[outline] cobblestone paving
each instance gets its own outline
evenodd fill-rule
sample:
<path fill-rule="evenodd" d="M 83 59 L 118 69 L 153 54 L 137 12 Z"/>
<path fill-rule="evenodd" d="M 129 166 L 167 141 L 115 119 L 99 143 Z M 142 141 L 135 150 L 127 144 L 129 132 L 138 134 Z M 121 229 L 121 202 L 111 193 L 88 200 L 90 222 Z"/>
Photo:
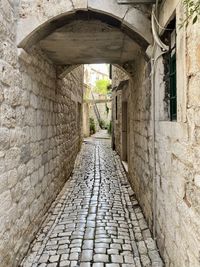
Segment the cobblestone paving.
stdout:
<path fill-rule="evenodd" d="M 27 256 L 20 266 L 27 267 L 63 267 L 67 266 L 94 267 L 133 267 L 146 266 L 159 267 L 163 266 L 162 262 L 143 215 L 133 192 L 130 187 L 118 156 L 111 150 L 109 141 L 103 140 L 95 140 L 85 143 L 77 159 L 74 171 L 72 177 L 68 180 L 63 189 L 52 206 L 42 226 L 40 231 L 31 246 Z"/>

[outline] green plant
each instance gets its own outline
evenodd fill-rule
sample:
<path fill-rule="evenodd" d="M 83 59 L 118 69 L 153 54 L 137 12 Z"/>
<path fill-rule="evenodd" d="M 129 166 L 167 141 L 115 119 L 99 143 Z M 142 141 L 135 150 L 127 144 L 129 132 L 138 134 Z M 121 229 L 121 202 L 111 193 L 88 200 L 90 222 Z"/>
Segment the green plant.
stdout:
<path fill-rule="evenodd" d="M 200 0 L 183 0 L 183 3 L 185 7 L 185 13 L 186 17 L 182 24 L 181 25 L 182 27 L 185 23 L 186 25 L 186 27 L 191 19 L 193 24 L 196 23 L 200 16 Z"/>
<path fill-rule="evenodd" d="M 108 117 L 109 111 L 110 110 L 107 104 L 106 102 L 105 106 L 107 115 Z"/>
<path fill-rule="evenodd" d="M 111 120 L 107 127 L 108 133 L 109 134 L 111 135 L 112 131 L 112 122 Z"/>
<path fill-rule="evenodd" d="M 99 125 L 101 129 L 105 129 L 106 128 L 106 124 L 104 120 L 100 119 L 99 124 Z"/>
<path fill-rule="evenodd" d="M 98 80 L 96 81 L 95 92 L 102 95 L 107 95 L 110 91 L 110 80 L 106 79 L 100 79 L 102 80 Z"/>
<path fill-rule="evenodd" d="M 90 134 L 94 134 L 96 132 L 96 128 L 94 118 L 89 118 L 90 132 Z"/>

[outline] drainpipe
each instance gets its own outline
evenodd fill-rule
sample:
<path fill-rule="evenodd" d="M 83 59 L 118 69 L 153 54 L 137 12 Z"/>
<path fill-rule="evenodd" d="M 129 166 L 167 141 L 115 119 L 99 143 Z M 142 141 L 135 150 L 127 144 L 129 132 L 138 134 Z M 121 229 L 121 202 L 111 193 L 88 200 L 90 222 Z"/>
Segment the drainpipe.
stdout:
<path fill-rule="evenodd" d="M 156 178 L 156 167 L 155 142 L 155 133 L 156 135 L 155 128 L 155 79 L 154 62 L 154 58 L 152 58 L 151 61 L 151 79 L 152 97 L 152 125 L 153 129 L 152 144 L 153 149 L 152 153 L 153 161 L 153 174 L 152 172 L 153 178 L 153 216 L 153 232 L 154 240 L 156 237 L 156 222 L 157 212 L 156 193 L 156 183 L 157 185 Z"/>
<path fill-rule="evenodd" d="M 157 187 L 156 168 L 156 147 L 155 149 L 156 141 L 156 119 L 155 98 L 155 75 L 156 65 L 158 61 L 159 58 L 164 54 L 168 52 L 169 48 L 161 41 L 157 32 L 156 26 L 155 23 L 155 16 L 157 17 L 158 4 L 158 0 L 157 0 L 155 5 L 153 6 L 152 11 L 152 31 L 154 39 L 154 43 L 151 61 L 151 78 L 152 98 L 152 125 L 153 129 L 152 144 L 153 149 L 152 153 L 153 161 L 153 190 L 153 234 L 155 241 L 156 239 L 156 235 L 157 215 Z M 155 60 L 154 55 L 156 51 L 156 45 L 160 47 L 161 48 L 163 52 L 161 52 Z"/>

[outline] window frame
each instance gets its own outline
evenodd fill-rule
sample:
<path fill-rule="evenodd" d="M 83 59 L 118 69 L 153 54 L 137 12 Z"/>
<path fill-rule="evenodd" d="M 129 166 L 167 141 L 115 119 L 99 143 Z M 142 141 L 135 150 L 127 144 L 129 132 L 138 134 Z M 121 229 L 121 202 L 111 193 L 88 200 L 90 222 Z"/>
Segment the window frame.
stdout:
<path fill-rule="evenodd" d="M 115 114 L 116 112 L 115 117 L 116 122 L 118 119 L 118 97 L 116 94 L 115 101 Z"/>
<path fill-rule="evenodd" d="M 173 121 L 177 121 L 177 83 L 176 58 L 176 50 L 175 52 L 172 56 L 172 54 L 170 54 L 169 78 L 169 92 L 170 116 L 170 120 Z"/>
<path fill-rule="evenodd" d="M 168 44 L 169 48 L 169 51 L 163 56 L 165 73 L 164 75 L 165 87 L 165 97 L 164 101 L 168 102 L 168 119 L 171 121 L 177 121 L 177 69 L 176 46 L 177 41 L 176 35 L 177 37 L 176 28 L 176 17 L 174 17 L 168 25 L 167 29 L 164 34 L 162 38 L 164 42 Z M 174 35 L 174 43 L 172 43 L 173 39 L 173 33 Z"/>

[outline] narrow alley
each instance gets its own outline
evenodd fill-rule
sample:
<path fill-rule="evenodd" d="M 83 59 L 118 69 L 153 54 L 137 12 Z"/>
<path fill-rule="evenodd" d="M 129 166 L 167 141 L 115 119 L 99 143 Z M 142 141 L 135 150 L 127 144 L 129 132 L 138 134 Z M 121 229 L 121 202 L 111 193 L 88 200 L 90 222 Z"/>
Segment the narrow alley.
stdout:
<path fill-rule="evenodd" d="M 154 241 L 152 238 L 141 210 L 126 177 L 119 156 L 111 148 L 110 140 L 96 137 L 98 138 L 88 138 L 84 143 L 80 153 L 77 158 L 74 170 L 72 175 L 51 207 L 43 224 L 40 231 L 31 246 L 28 254 L 22 263 L 21 267 L 55 267 L 74 266 L 87 267 L 91 266 L 96 267 L 117 267 L 121 266 L 125 267 L 144 266 L 161 267 L 163 265 Z"/>

